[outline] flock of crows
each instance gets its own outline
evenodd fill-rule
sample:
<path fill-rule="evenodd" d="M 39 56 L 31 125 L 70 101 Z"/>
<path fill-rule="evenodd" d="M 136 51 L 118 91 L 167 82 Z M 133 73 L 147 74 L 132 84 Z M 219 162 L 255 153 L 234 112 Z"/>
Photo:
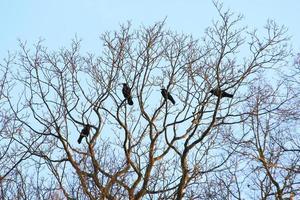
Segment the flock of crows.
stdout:
<path fill-rule="evenodd" d="M 125 83 L 123 83 L 123 85 L 122 92 L 124 97 L 127 101 L 128 105 L 133 105 L 133 102 L 131 92 L 131 88 Z M 211 92 L 210 93 L 221 98 L 225 97 L 232 98 L 233 98 L 233 94 L 230 94 L 220 89 L 213 89 L 209 91 Z M 80 144 L 83 138 L 88 136 L 90 131 L 91 125 L 87 124 L 82 130 L 78 139 L 78 143 Z M 164 99 L 167 100 L 167 99 L 170 100 L 175 106 L 175 101 L 171 94 L 165 88 L 161 88 L 161 93 Z"/>

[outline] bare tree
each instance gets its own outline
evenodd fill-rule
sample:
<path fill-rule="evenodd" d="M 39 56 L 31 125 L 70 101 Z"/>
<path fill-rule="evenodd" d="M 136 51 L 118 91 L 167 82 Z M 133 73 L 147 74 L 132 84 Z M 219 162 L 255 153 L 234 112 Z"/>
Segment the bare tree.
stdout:
<path fill-rule="evenodd" d="M 132 30 L 130 23 L 121 26 L 119 31 L 104 33 L 101 37 L 103 48 L 101 55 L 85 54 L 80 53 L 80 40 L 76 38 L 72 42 L 70 48 L 64 48 L 57 51 L 50 51 L 39 41 L 32 49 L 24 42 L 20 42 L 20 51 L 10 62 L 6 62 L 6 69 L 11 69 L 11 82 L 8 87 L 1 86 L 2 98 L 12 120 L 9 125 L 2 125 L 5 137 L 1 134 L 1 149 L 5 156 L 0 159 L 10 164 L 1 166 L 1 193 L 4 198 L 27 199 L 230 199 L 280 199 L 299 193 L 299 150 L 299 134 L 295 130 L 299 121 L 299 113 L 297 109 L 299 99 L 293 85 L 276 73 L 289 57 L 290 53 L 286 28 L 278 25 L 273 21 L 268 21 L 262 32 L 253 31 L 239 25 L 243 17 L 234 15 L 230 10 L 224 10 L 221 4 L 214 3 L 220 19 L 206 29 L 204 37 L 198 40 L 188 35 L 180 34 L 164 29 L 165 22 L 159 22 L 149 27 L 142 27 L 138 30 Z M 129 105 L 122 91 L 123 82 L 129 87 L 133 105 Z M 83 138 L 81 144 L 76 143 L 79 137 Z M 5 123 L 5 117 L 1 116 L 1 120 Z M 11 141 L 12 147 L 5 141 Z M 223 97 L 224 92 L 230 94 Z"/>

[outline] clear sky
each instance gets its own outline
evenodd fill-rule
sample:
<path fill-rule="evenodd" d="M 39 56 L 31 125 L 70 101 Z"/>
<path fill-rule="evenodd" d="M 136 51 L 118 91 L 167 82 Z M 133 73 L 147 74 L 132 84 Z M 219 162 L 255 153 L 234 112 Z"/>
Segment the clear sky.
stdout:
<path fill-rule="evenodd" d="M 99 43 L 99 35 L 105 31 L 118 29 L 118 25 L 129 20 L 136 26 L 143 25 L 150 25 L 167 17 L 167 27 L 177 31 L 194 35 L 196 38 L 202 36 L 204 29 L 211 24 L 211 20 L 217 16 L 217 14 L 210 0 L 150 0 L 148 1 L 138 0 L 50 0 L 46 1 L 38 0 L 0 0 L 0 58 L 3 58 L 8 50 L 15 51 L 17 46 L 17 39 L 26 40 L 31 44 L 41 38 L 46 40 L 44 44 L 50 48 L 57 49 L 60 47 L 69 45 L 71 40 L 76 35 L 83 40 L 83 50 L 86 51 L 100 49 Z M 267 19 L 274 19 L 280 24 L 286 25 L 289 29 L 289 34 L 293 37 L 292 41 L 295 49 L 299 52 L 300 46 L 300 0 L 224 0 L 224 7 L 232 9 L 234 12 L 243 14 L 245 18 L 243 24 L 260 29 L 265 23 Z"/>

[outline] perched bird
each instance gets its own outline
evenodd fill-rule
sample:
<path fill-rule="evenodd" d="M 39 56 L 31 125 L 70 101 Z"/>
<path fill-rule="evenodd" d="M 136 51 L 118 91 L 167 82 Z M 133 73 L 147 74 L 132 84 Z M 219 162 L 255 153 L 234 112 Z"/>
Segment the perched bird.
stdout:
<path fill-rule="evenodd" d="M 231 98 L 233 98 L 233 94 L 230 94 L 220 89 L 213 89 L 209 91 L 211 92 L 209 93 L 211 93 L 216 96 L 220 96 L 220 98 L 226 97 Z"/>
<path fill-rule="evenodd" d="M 169 99 L 174 105 L 175 103 L 175 101 L 169 92 L 164 88 L 162 88 L 161 91 L 162 96 L 166 99 Z"/>
<path fill-rule="evenodd" d="M 123 87 L 122 92 L 129 105 L 133 105 L 133 103 L 131 94 L 131 90 L 129 86 L 125 83 L 123 83 Z"/>
<path fill-rule="evenodd" d="M 82 130 L 78 139 L 78 143 L 80 144 L 83 138 L 88 136 L 90 131 L 91 126 L 89 124 L 85 125 L 85 126 Z"/>

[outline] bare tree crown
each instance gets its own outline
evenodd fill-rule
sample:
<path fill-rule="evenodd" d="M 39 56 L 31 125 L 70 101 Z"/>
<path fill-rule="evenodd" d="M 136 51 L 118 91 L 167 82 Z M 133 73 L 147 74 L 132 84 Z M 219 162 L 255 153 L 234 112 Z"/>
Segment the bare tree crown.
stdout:
<path fill-rule="evenodd" d="M 299 155 L 300 149 L 298 125 L 299 119 L 299 96 L 296 90 L 299 83 L 286 74 L 278 73 L 287 62 L 291 53 L 286 28 L 278 25 L 273 21 L 268 21 L 262 32 L 252 31 L 239 25 L 243 17 L 234 15 L 230 10 L 224 10 L 220 4 L 215 3 L 220 19 L 206 29 L 204 37 L 200 39 L 165 29 L 165 21 L 133 31 L 130 23 L 121 26 L 119 31 L 102 33 L 103 48 L 100 55 L 89 54 L 83 55 L 80 50 L 80 40 L 74 38 L 70 47 L 54 51 L 48 50 L 40 40 L 32 49 L 25 42 L 20 42 L 20 51 L 1 62 L 0 103 L 1 107 L 0 116 L 0 199 L 15 199 L 281 199 L 297 196 L 300 187 L 299 170 Z"/>

